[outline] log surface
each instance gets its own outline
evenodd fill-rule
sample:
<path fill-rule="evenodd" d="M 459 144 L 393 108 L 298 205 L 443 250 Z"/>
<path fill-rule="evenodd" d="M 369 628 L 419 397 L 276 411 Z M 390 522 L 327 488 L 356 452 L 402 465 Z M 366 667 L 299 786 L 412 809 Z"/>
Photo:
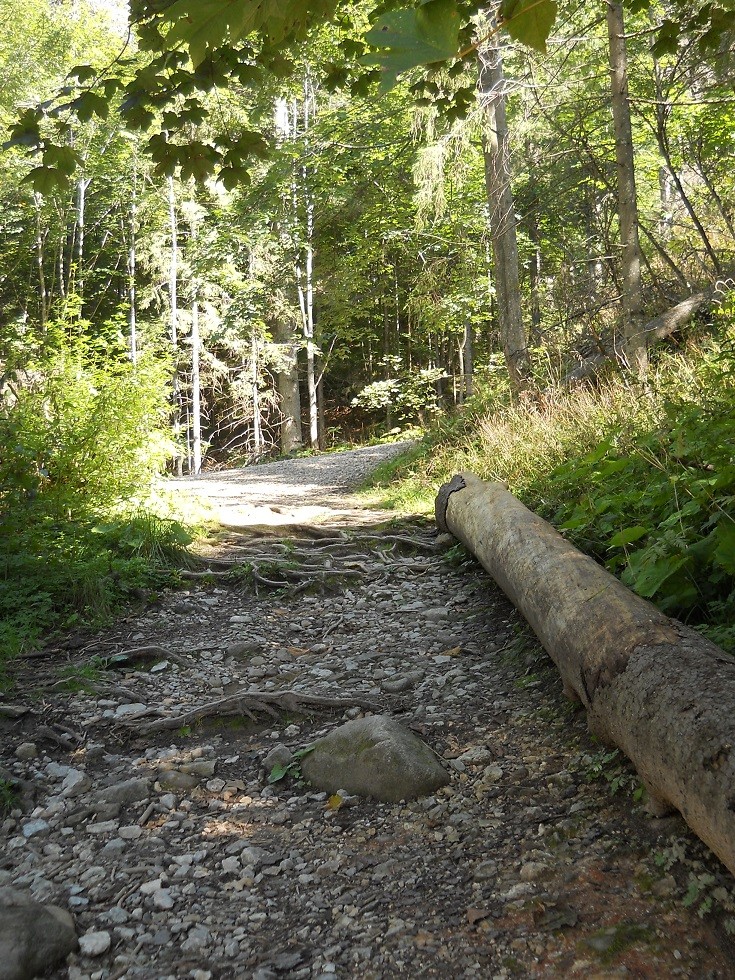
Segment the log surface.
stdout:
<path fill-rule="evenodd" d="M 472 474 L 462 473 L 466 488 L 451 493 L 446 504 L 446 526 L 477 558 L 527 620 L 559 670 L 566 694 L 585 705 L 591 731 L 606 743 L 618 747 L 632 760 L 658 812 L 674 807 L 735 875 L 735 659 L 696 632 L 669 618 L 627 588 L 593 560 L 580 552 L 539 516 L 530 511 L 500 484 L 484 482 Z"/>

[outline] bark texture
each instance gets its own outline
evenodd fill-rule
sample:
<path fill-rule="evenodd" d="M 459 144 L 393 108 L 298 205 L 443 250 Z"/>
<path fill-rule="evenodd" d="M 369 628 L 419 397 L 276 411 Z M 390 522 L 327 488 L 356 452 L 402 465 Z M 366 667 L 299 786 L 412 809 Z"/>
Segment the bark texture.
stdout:
<path fill-rule="evenodd" d="M 622 3 L 611 0 L 607 4 L 607 20 L 609 43 L 609 58 L 611 78 L 611 101 L 615 139 L 618 197 L 618 207 L 622 253 L 621 269 L 623 282 L 623 307 L 625 318 L 626 355 L 630 366 L 640 377 L 646 376 L 647 356 L 643 323 L 643 292 L 641 270 L 642 259 L 639 240 L 634 152 L 628 93 L 627 57 Z"/>
<path fill-rule="evenodd" d="M 505 86 L 500 49 L 494 36 L 478 46 L 478 96 L 483 116 L 483 150 L 485 170 L 485 179 L 492 247 L 499 326 L 512 393 L 516 396 L 528 387 L 531 371 L 527 334 L 522 314 L 515 207 L 511 185 L 509 135 L 506 114 Z"/>
<path fill-rule="evenodd" d="M 469 548 L 529 622 L 560 672 L 566 693 L 586 706 L 591 731 L 604 742 L 619 747 L 633 762 L 658 812 L 676 808 L 694 831 L 735 875 L 735 659 L 694 631 L 670 619 L 628 589 L 595 562 L 581 553 L 541 518 L 529 511 L 500 484 L 483 482 L 471 474 L 461 474 L 466 486 L 447 496 L 445 519 L 449 531 Z"/>

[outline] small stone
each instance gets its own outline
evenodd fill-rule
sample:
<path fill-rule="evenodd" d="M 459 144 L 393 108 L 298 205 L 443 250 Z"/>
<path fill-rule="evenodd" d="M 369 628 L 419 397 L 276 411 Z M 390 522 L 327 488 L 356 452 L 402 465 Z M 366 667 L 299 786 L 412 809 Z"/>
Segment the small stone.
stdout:
<path fill-rule="evenodd" d="M 383 680 L 381 687 L 387 693 L 400 693 L 410 688 L 412 685 L 411 679 L 407 677 L 398 677 L 400 678 L 395 678 Z"/>
<path fill-rule="evenodd" d="M 395 802 L 427 795 L 449 782 L 449 776 L 429 747 L 408 729 L 389 716 L 375 715 L 346 723 L 315 743 L 311 752 L 303 757 L 301 764 L 304 777 L 320 789 L 330 793 L 345 789 L 349 794 L 372 797 L 384 802 Z"/>
<path fill-rule="evenodd" d="M 167 889 L 160 888 L 152 893 L 152 897 L 153 903 L 155 907 L 166 910 L 171 909 L 174 904 L 173 898 Z"/>
<path fill-rule="evenodd" d="M 26 761 L 36 758 L 38 756 L 38 752 L 36 744 L 32 742 L 25 742 L 18 745 L 15 750 L 15 755 L 19 760 Z"/>
<path fill-rule="evenodd" d="M 42 819 L 36 819 L 29 821 L 23 825 L 22 830 L 23 836 L 28 839 L 39 834 L 45 834 L 51 829 L 47 821 Z"/>
<path fill-rule="evenodd" d="M 87 825 L 87 831 L 92 834 L 99 835 L 107 833 L 111 833 L 117 830 L 119 825 L 117 820 L 108 820 L 97 823 L 92 823 Z"/>
<path fill-rule="evenodd" d="M 140 892 L 145 895 L 151 895 L 162 888 L 161 877 L 145 882 L 138 888 Z"/>
<path fill-rule="evenodd" d="M 478 865 L 475 869 L 472 876 L 474 881 L 480 882 L 490 880 L 496 878 L 498 869 L 496 861 L 487 861 Z"/>
<path fill-rule="evenodd" d="M 91 957 L 97 957 L 102 955 L 109 950 L 111 943 L 111 937 L 109 931 L 94 931 L 86 934 L 80 937 L 79 942 L 80 951 L 83 955 Z"/>
<path fill-rule="evenodd" d="M 26 980 L 39 974 L 46 974 L 51 967 L 64 958 L 77 947 L 77 938 L 72 917 L 68 911 L 54 905 L 44 905 L 34 900 L 27 891 L 9 886 L 0 887 L 0 972 L 3 977 L 12 980 Z"/>
<path fill-rule="evenodd" d="M 182 764 L 178 767 L 180 771 L 187 774 L 204 778 L 209 778 L 214 775 L 216 764 L 215 760 L 197 759 L 189 763 Z"/>
<path fill-rule="evenodd" d="M 234 657 L 242 656 L 248 654 L 258 651 L 261 647 L 261 643 L 257 641 L 240 641 L 230 645 L 226 651 L 227 655 Z M 239 617 L 244 621 L 249 621 L 249 617 Z"/>
<path fill-rule="evenodd" d="M 199 778 L 193 775 L 182 772 L 176 769 L 160 769 L 157 775 L 157 779 L 161 786 L 171 790 L 186 791 L 191 789 L 199 784 Z"/>
<path fill-rule="evenodd" d="M 136 824 L 123 826 L 118 829 L 118 834 L 121 839 L 125 841 L 134 840 L 140 838 L 143 832 L 142 828 Z"/>
<path fill-rule="evenodd" d="M 82 794 L 91 786 L 91 780 L 85 773 L 77 769 L 71 769 L 68 774 L 64 777 L 62 784 L 62 795 L 67 798 L 72 798 Z"/>
<path fill-rule="evenodd" d="M 529 861 L 522 865 L 519 876 L 521 881 L 528 882 L 537 880 L 542 877 L 548 869 L 547 865 L 542 862 Z"/>
<path fill-rule="evenodd" d="M 294 758 L 291 750 L 284 743 L 279 743 L 271 749 L 263 759 L 264 768 L 269 771 L 276 766 L 280 766 L 285 767 L 291 764 Z"/>
<path fill-rule="evenodd" d="M 430 621 L 439 621 L 446 620 L 450 614 L 450 610 L 446 607 L 438 607 L 426 610 L 424 614 L 425 618 Z"/>
<path fill-rule="evenodd" d="M 119 718 L 123 717 L 132 718 L 141 715 L 147 711 L 147 705 L 140 703 L 119 704 L 115 710 L 115 717 Z"/>

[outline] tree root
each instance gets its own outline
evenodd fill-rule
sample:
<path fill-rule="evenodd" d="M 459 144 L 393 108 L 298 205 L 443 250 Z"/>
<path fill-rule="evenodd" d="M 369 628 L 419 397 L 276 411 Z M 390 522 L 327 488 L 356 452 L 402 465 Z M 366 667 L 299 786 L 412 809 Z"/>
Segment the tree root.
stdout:
<path fill-rule="evenodd" d="M 381 706 L 374 702 L 359 697 L 345 698 L 333 698 L 289 690 L 280 692 L 252 691 L 243 691 L 187 711 L 180 715 L 164 718 L 142 725 L 137 719 L 124 726 L 133 728 L 142 735 L 160 731 L 174 730 L 191 724 L 210 716 L 221 716 L 244 715 L 255 721 L 257 712 L 279 720 L 280 714 L 272 705 L 277 705 L 280 711 L 295 712 L 310 708 L 321 710 L 345 709 L 355 707 L 376 712 L 384 710 Z"/>

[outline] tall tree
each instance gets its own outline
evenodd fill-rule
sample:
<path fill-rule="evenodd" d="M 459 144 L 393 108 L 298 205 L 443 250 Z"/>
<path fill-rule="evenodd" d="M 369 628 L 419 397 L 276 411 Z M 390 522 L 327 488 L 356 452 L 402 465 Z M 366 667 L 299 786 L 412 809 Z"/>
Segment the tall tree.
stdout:
<path fill-rule="evenodd" d="M 635 174 L 635 162 L 628 90 L 628 70 L 623 9 L 619 0 L 607 0 L 607 24 L 609 43 L 609 59 L 611 78 L 611 95 L 617 170 L 618 207 L 622 253 L 622 266 L 625 354 L 629 365 L 641 378 L 647 373 L 647 350 L 644 330 L 642 260 L 638 226 L 638 211 Z"/>
<path fill-rule="evenodd" d="M 504 78 L 500 45 L 491 25 L 490 37 L 478 44 L 479 75 L 478 92 L 483 115 L 483 149 L 492 245 L 498 316 L 501 338 L 512 391 L 516 397 L 529 385 L 531 368 L 527 332 L 522 313 L 515 206 L 511 186 L 511 167 Z M 488 34 L 486 21 L 480 25 L 480 33 Z"/>

